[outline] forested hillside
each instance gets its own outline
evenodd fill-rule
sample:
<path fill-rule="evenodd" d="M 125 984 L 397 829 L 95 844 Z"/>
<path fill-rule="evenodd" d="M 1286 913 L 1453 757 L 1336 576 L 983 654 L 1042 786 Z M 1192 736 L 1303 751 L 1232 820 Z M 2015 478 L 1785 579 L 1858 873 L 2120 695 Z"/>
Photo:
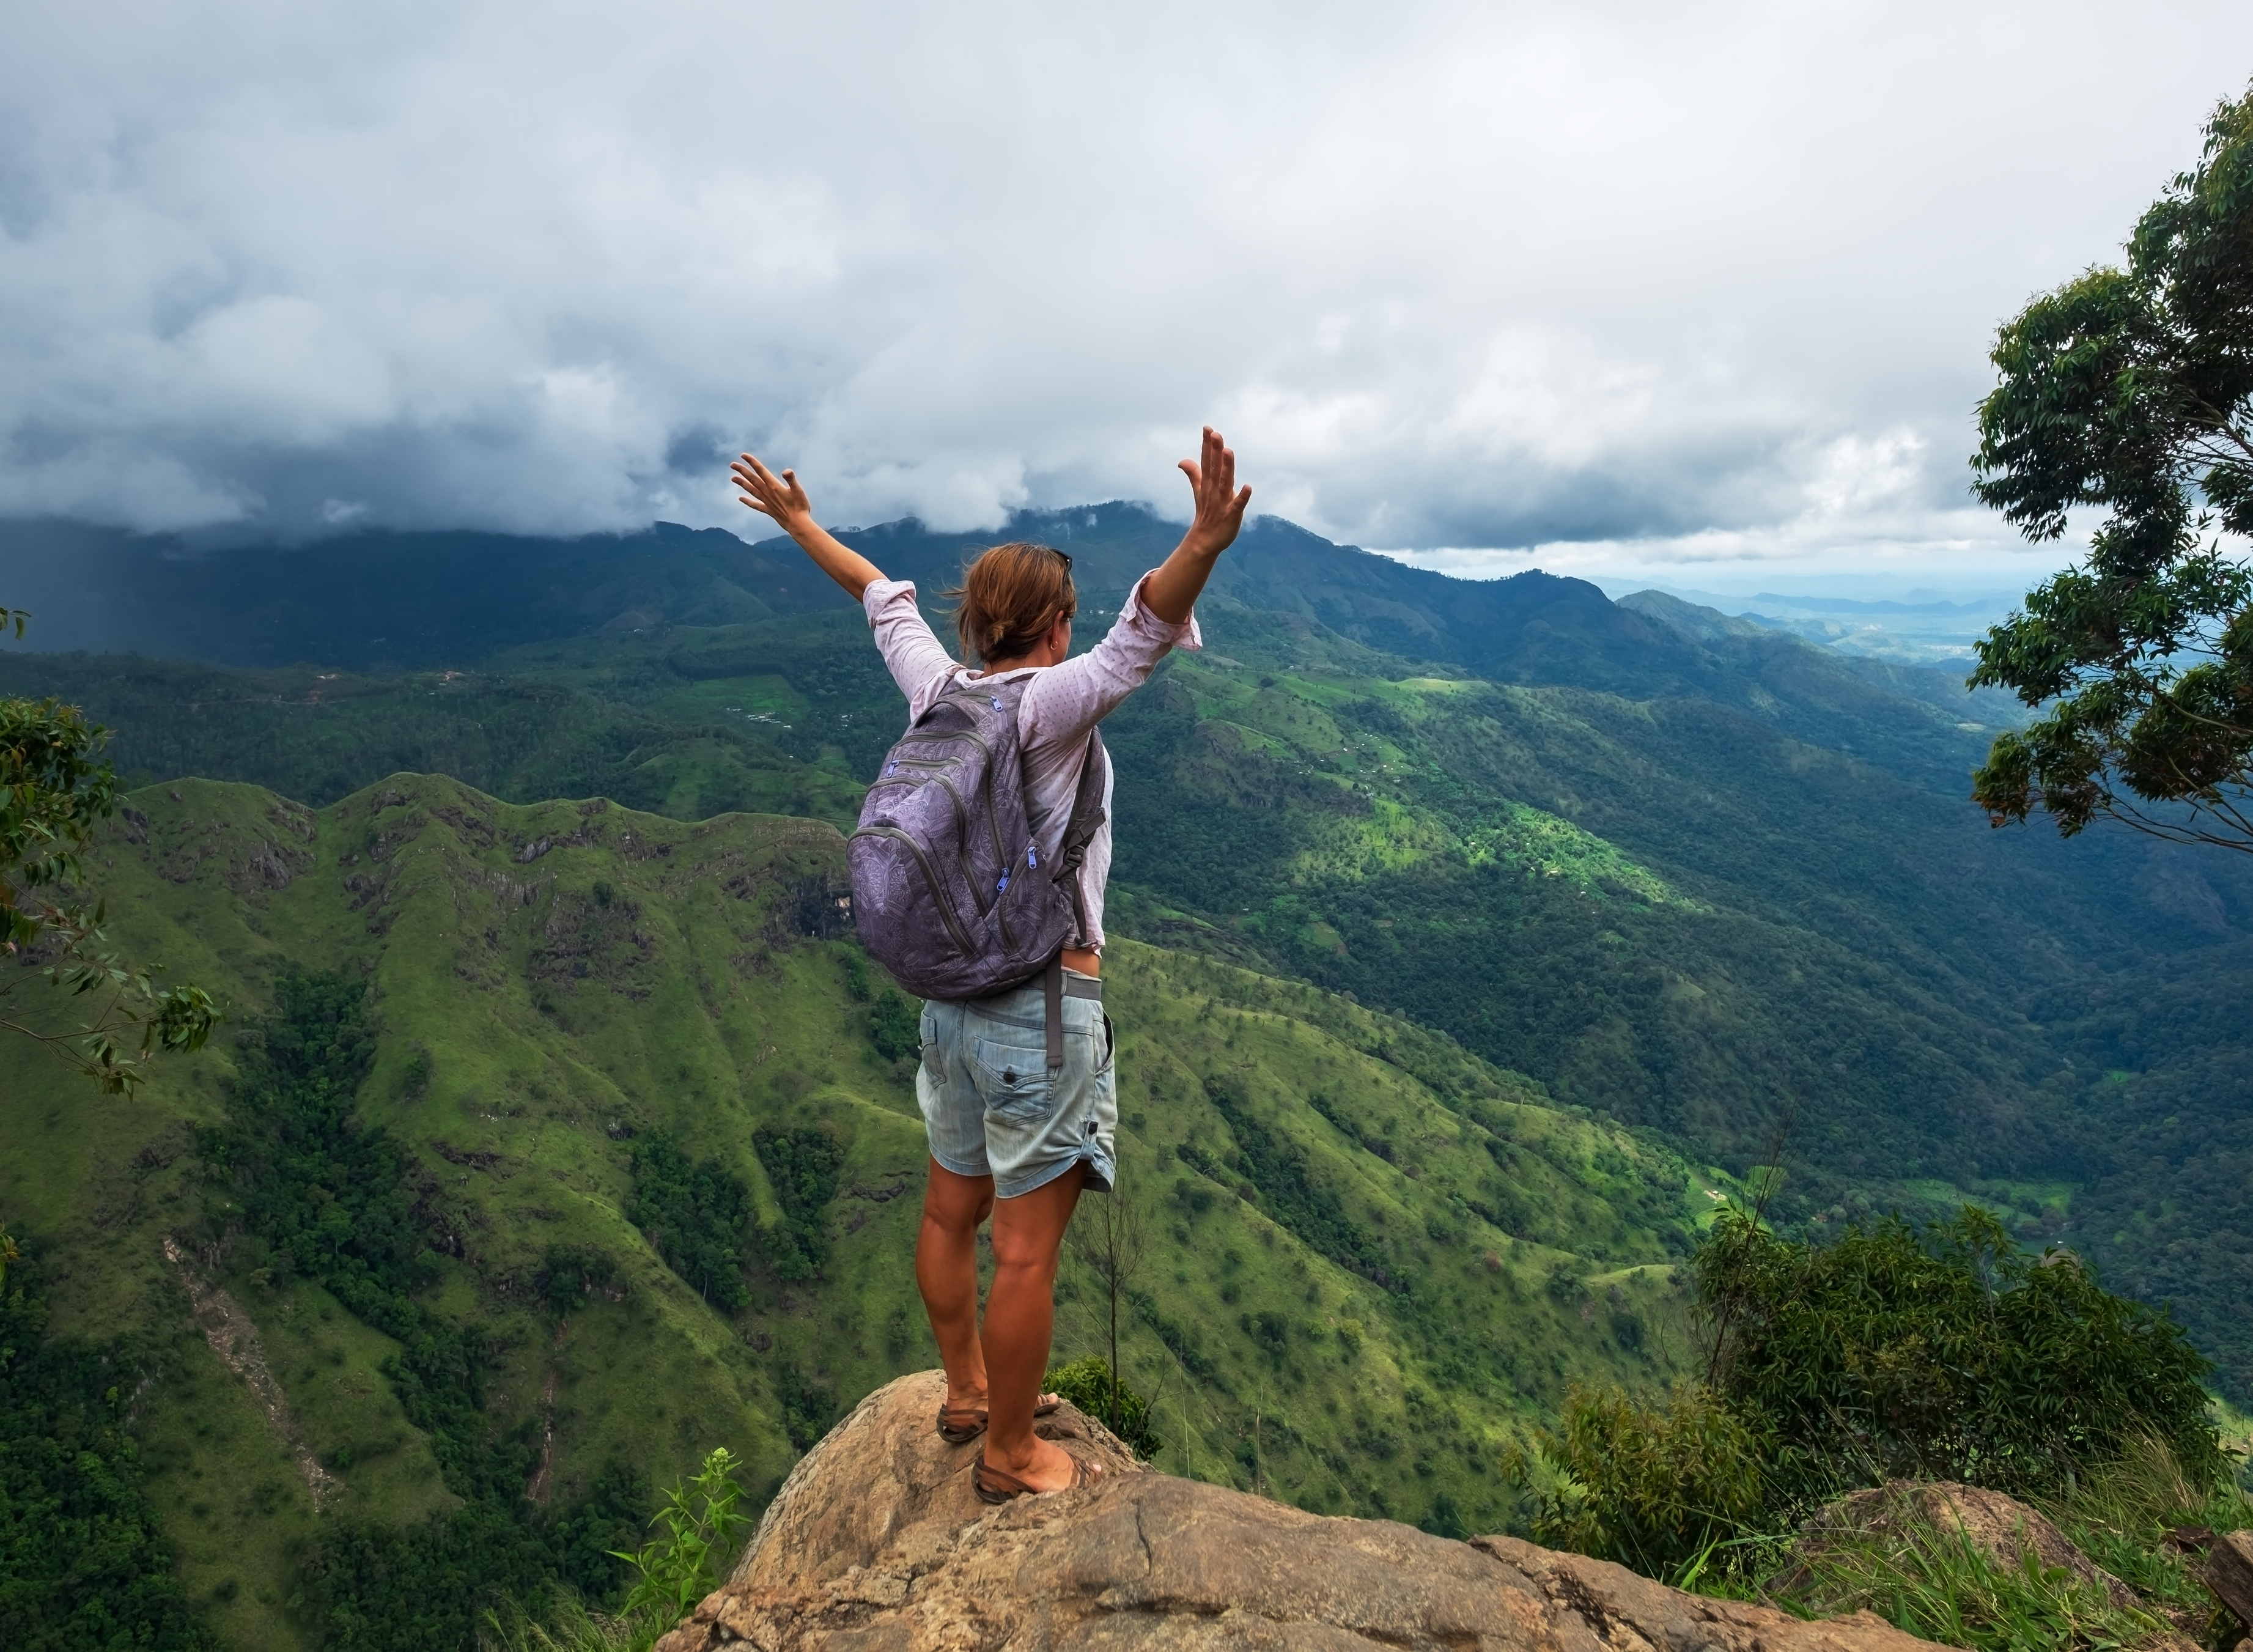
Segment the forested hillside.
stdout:
<path fill-rule="evenodd" d="M 508 806 L 450 779 L 399 776 L 314 811 L 248 785 L 185 780 L 136 793 L 91 855 L 121 938 L 227 996 L 229 1036 L 127 1100 L 98 1098 L 63 1068 L 10 1064 L 0 1201 L 28 1253 L 10 1278 L 45 1300 L 53 1344 L 99 1376 L 78 1404 L 124 1420 L 140 1447 L 119 1460 L 182 1560 L 187 1601 L 236 1647 L 461 1645 L 492 1586 L 532 1596 L 552 1577 L 602 1598 L 658 1485 L 727 1444 L 762 1494 L 840 1411 L 890 1375 L 935 1363 L 908 1268 L 924 1156 L 912 1095 L 915 1018 L 841 930 L 841 838 L 821 821 L 737 814 L 688 825 L 595 801 Z M 1323 1509 L 1383 1513 L 1452 1531 L 1502 1522 L 1502 1456 L 1575 1380 L 1662 1381 L 1687 1357 L 1671 1266 L 1725 1182 L 1429 1033 L 1294 982 L 1124 942 L 1108 975 L 1120 1037 L 1123 1184 L 1147 1232 L 1141 1268 L 1125 1280 L 1126 1371 L 1154 1406 L 1163 1465 Z M 1064 1280 L 1059 1356 L 1099 1349 L 1100 1280 L 1075 1268 Z"/>
<path fill-rule="evenodd" d="M 1963 791 L 2001 710 L 1937 673 L 1846 660 L 1657 596 L 1613 604 L 1588 585 L 1534 575 L 1485 585 L 1408 569 L 1264 519 L 1228 557 L 1203 607 L 1207 652 L 1179 658 L 1110 725 L 1120 763 L 1118 923 L 1121 931 L 1320 984 L 1447 1032 L 1489 1060 L 1536 1076 L 1559 1098 L 1663 1133 L 1692 1156 L 1744 1170 L 1789 1126 L 1786 1218 L 1820 1226 L 1870 1209 L 1988 1201 L 2024 1236 L 2070 1237 L 2121 1279 L 2174 1300 L 2242 1396 L 2253 1373 L 2236 1249 L 2187 1242 L 2237 1203 L 2170 1203 L 2163 1193 L 2187 1163 L 2251 1151 L 2240 1087 L 2209 1083 L 2253 893 L 2243 868 L 2123 835 L 1991 833 Z M 95 547 L 149 573 L 105 622 L 130 628 L 162 592 L 178 646 L 238 660 L 310 655 L 316 665 L 256 669 L 80 654 L 0 656 L 0 691 L 64 693 L 117 727 L 114 755 L 131 776 L 222 775 L 323 804 L 397 770 L 450 774 L 508 799 L 598 796 L 688 820 L 747 808 L 847 822 L 900 713 L 851 607 L 782 547 L 663 527 L 638 539 L 539 541 L 371 535 L 319 547 L 157 562 L 145 543 Z M 1088 643 L 1172 531 L 1134 507 L 1108 505 L 1014 523 L 1072 548 L 1087 596 L 1079 642 Z M 907 523 L 847 536 L 931 596 L 974 541 Z M 345 667 L 410 659 L 430 669 L 366 675 Z"/>
<path fill-rule="evenodd" d="M 771 547 L 675 530 L 570 544 L 420 536 L 168 561 L 136 541 L 93 546 L 135 576 L 77 616 L 198 656 L 0 653 L 0 694 L 61 694 L 103 718 L 135 794 L 88 865 L 122 942 L 227 999 L 221 1040 L 124 1101 L 19 1060 L 0 1088 L 0 1214 L 25 1244 L 7 1329 L 44 1349 L 10 1430 L 87 1444 L 109 1475 L 103 1551 L 178 1552 L 184 1648 L 209 1623 L 241 1647 L 463 1644 L 480 1601 L 559 1580 L 601 1600 L 657 1488 L 727 1444 L 757 1495 L 859 1394 L 933 1357 L 907 1269 L 920 1167 L 912 1010 L 861 954 L 843 918 L 841 835 L 899 721 L 898 700 L 850 606 Z M 1467 1529 L 1506 1518 L 1503 1454 L 1579 1380 L 1661 1383 L 1690 1358 L 1673 1264 L 1717 1202 L 1781 1145 L 1782 1225 L 1814 1236 L 1871 1212 L 1985 1202 L 2024 1240 L 2065 1239 L 2118 1285 L 2174 1304 L 2234 1396 L 2253 1384 L 2242 1004 L 2253 886 L 2234 864 L 2121 836 L 1991 833 L 1961 794 L 1999 711 L 1931 673 L 1844 660 L 1662 597 L 1615 605 L 1577 581 L 1450 582 L 1263 523 L 1203 604 L 1206 650 L 1178 656 L 1107 727 L 1120 769 L 1111 993 L 1121 1034 L 1124 1185 L 1148 1240 L 1123 1300 L 1127 1378 L 1152 1398 L 1163 1465 L 1324 1508 Z M 1024 521 L 1079 558 L 1089 644 L 1170 531 L 1118 506 Z M 852 537 L 932 596 L 966 544 L 903 524 Z M 1108 1301 L 1078 1264 L 1064 1282 L 1059 1356 L 1098 1351 Z"/>

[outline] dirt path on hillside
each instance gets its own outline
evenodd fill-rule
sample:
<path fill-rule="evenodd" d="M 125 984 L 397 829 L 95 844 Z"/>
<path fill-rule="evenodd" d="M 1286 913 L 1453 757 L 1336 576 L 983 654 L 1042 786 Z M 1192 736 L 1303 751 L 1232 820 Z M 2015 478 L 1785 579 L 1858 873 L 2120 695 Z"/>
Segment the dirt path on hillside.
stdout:
<path fill-rule="evenodd" d="M 190 1297 L 192 1314 L 212 1349 L 249 1391 L 271 1425 L 285 1444 L 318 1509 L 324 1508 L 346 1488 L 322 1466 L 304 1441 L 282 1387 L 269 1368 L 255 1324 L 227 1293 L 211 1283 L 170 1235 L 161 1241 L 164 1258 L 173 1265 Z"/>

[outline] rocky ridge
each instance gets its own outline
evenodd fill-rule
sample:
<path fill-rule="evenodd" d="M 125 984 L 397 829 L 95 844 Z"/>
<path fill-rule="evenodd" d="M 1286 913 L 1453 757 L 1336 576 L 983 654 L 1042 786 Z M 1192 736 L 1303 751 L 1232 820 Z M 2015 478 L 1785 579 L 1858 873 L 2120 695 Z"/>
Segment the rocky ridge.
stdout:
<path fill-rule="evenodd" d="M 797 1465 L 730 1580 L 659 1644 L 659 1652 L 701 1652 L 741 1645 L 768 1652 L 959 1652 L 1004 1647 L 1133 1649 L 1305 1649 L 1318 1652 L 1917 1652 L 1928 1645 L 1867 1614 L 1810 1623 L 1772 1608 L 1685 1594 L 1613 1565 L 1496 1536 L 1458 1543 L 1388 1522 L 1319 1516 L 1232 1490 L 1148 1471 L 1100 1425 L 1067 1405 L 1043 1431 L 1110 1471 L 1097 1487 L 986 1509 L 973 1498 L 970 1470 L 978 1446 L 948 1446 L 932 1426 L 944 1379 L 931 1371 L 903 1377 L 872 1394 Z"/>

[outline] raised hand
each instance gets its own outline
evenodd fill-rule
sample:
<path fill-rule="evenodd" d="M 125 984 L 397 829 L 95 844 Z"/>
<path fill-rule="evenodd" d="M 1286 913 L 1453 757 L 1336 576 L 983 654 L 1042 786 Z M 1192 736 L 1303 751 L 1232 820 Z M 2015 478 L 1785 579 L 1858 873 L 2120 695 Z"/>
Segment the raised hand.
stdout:
<path fill-rule="evenodd" d="M 1252 491 L 1248 484 L 1238 491 L 1235 479 L 1235 456 L 1220 434 L 1209 426 L 1203 429 L 1202 461 L 1182 460 L 1179 466 L 1190 481 L 1195 502 L 1194 519 L 1182 547 L 1199 555 L 1217 556 L 1238 537 Z"/>
<path fill-rule="evenodd" d="M 732 477 L 741 493 L 740 503 L 775 521 L 795 538 L 802 528 L 813 528 L 815 525 L 809 498 L 792 471 L 785 468 L 778 477 L 754 456 L 745 452 L 730 466 Z"/>
<path fill-rule="evenodd" d="M 1187 621 L 1220 555 L 1238 537 L 1252 491 L 1248 485 L 1238 490 L 1235 478 L 1235 456 L 1217 432 L 1207 426 L 1203 430 L 1201 460 L 1180 462 L 1193 488 L 1195 508 L 1193 522 L 1174 553 L 1142 582 L 1141 597 L 1150 613 L 1167 624 L 1180 624 Z"/>
<path fill-rule="evenodd" d="M 732 477 L 741 494 L 740 503 L 778 523 L 812 560 L 856 601 L 861 599 L 868 583 L 884 577 L 875 564 L 828 533 L 814 519 L 809 498 L 792 471 L 785 468 L 778 477 L 752 454 L 743 453 L 730 467 Z"/>

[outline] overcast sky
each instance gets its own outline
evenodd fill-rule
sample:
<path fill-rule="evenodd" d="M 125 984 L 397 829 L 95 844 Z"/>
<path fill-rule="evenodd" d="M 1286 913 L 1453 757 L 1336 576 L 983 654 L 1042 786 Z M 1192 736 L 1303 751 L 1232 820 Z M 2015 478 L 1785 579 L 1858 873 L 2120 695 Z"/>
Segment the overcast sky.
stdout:
<path fill-rule="evenodd" d="M 1467 570 L 1644 571 L 1712 589 L 1830 573 L 2012 584 L 2044 566 L 1965 498 L 1970 424 L 1994 325 L 2038 290 L 2109 257 L 2169 175 L 2194 161 L 2203 119 L 2253 74 L 2253 5 L 2074 3 L 1118 5 L 389 3 L 0 3 L 0 512 L 290 538 L 363 524 L 575 532 L 672 519 L 766 531 L 729 501 L 723 461 L 743 444 L 797 467 L 828 520 L 994 524 L 1009 507 L 1129 497 L 1175 509 L 1200 421 L 1226 431 L 1265 509 L 1338 538 Z"/>

